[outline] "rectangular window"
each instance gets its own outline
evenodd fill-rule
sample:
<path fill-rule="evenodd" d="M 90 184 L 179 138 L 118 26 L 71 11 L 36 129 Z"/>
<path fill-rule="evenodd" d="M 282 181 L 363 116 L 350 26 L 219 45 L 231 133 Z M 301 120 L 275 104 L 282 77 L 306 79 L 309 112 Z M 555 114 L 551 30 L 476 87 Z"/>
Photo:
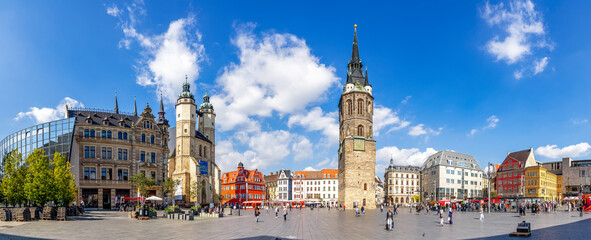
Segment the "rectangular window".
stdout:
<path fill-rule="evenodd" d="M 156 155 L 156 153 L 152 152 L 151 155 L 151 162 L 154 163 L 155 163 Z"/>
<path fill-rule="evenodd" d="M 90 179 L 90 169 L 87 167 L 85 167 L 84 170 L 84 179 L 86 180 Z"/>
<path fill-rule="evenodd" d="M 143 162 L 145 162 L 145 151 L 141 151 L 140 157 L 140 161 Z"/>
<path fill-rule="evenodd" d="M 85 146 L 84 149 L 84 156 L 85 158 L 89 158 L 90 156 L 90 148 L 89 146 Z"/>
<path fill-rule="evenodd" d="M 106 168 L 102 168 L 101 171 L 101 180 L 107 180 L 107 170 Z"/>
<path fill-rule="evenodd" d="M 152 179 L 156 179 L 156 172 L 152 171 L 151 170 L 151 175 Z"/>
<path fill-rule="evenodd" d="M 123 149 L 123 160 L 127 160 L 128 158 L 128 150 L 127 149 Z"/>
<path fill-rule="evenodd" d="M 118 148 L 118 160 L 122 160 L 123 159 L 122 150 L 121 148 Z"/>
<path fill-rule="evenodd" d="M 90 148 L 90 158 L 95 158 L 95 148 L 96 147 L 92 146 Z"/>
<path fill-rule="evenodd" d="M 96 168 L 89 168 L 90 172 L 89 177 L 90 180 L 95 180 L 96 178 Z"/>

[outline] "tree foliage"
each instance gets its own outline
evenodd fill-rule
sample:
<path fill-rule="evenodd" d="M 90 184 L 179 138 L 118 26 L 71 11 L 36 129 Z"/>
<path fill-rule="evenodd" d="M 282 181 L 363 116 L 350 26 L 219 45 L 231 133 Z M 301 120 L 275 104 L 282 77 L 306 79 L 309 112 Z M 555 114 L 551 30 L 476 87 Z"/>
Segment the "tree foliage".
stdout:
<path fill-rule="evenodd" d="M 24 187 L 25 194 L 28 200 L 40 206 L 43 206 L 51 200 L 55 190 L 51 167 L 48 158 L 43 155 L 43 150 L 38 149 L 27 156 L 25 161 L 28 166 L 28 171 L 26 171 L 26 175 Z"/>
<path fill-rule="evenodd" d="M 6 199 L 8 203 L 14 206 L 21 204 L 25 202 L 27 197 L 25 193 L 25 179 L 27 171 L 27 167 L 22 158 L 22 154 L 18 153 L 15 149 L 9 153 L 5 163 L 4 170 L 5 170 L 1 185 L 2 192 Z"/>
<path fill-rule="evenodd" d="M 161 185 L 163 192 L 169 196 L 172 196 L 173 200 L 173 206 L 175 206 L 174 193 L 176 184 L 174 180 L 171 178 L 167 178 L 165 181 L 161 182 Z"/>
<path fill-rule="evenodd" d="M 67 206 L 74 200 L 77 189 L 75 182 L 75 179 L 71 171 L 71 165 L 64 156 L 57 152 L 56 152 L 53 158 L 51 163 L 53 168 L 52 177 L 54 189 L 53 195 L 51 200 L 62 205 Z"/>
<path fill-rule="evenodd" d="M 156 185 L 156 181 L 152 178 L 148 178 L 142 173 L 139 174 L 137 174 L 132 177 L 131 178 L 131 185 L 139 190 L 140 196 L 141 197 L 145 197 L 148 191 L 148 188 Z"/>
<path fill-rule="evenodd" d="M 201 196 L 201 190 L 202 190 L 204 186 L 198 181 L 192 181 L 190 185 L 189 194 L 189 195 L 191 199 L 195 198 L 195 206 L 197 206 L 200 198 Z"/>

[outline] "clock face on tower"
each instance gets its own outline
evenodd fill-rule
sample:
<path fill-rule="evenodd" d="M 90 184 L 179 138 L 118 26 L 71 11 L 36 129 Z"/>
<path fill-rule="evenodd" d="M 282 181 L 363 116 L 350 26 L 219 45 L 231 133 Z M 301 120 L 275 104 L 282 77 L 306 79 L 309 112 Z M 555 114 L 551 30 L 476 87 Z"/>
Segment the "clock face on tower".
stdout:
<path fill-rule="evenodd" d="M 355 138 L 354 141 L 354 151 L 365 151 L 365 139 L 361 138 L 362 139 Z"/>

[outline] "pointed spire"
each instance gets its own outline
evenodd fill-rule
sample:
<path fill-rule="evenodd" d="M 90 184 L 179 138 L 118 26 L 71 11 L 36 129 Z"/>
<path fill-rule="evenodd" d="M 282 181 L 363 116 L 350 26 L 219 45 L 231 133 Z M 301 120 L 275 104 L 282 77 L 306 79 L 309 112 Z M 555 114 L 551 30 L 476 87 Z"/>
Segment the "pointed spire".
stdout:
<path fill-rule="evenodd" d="M 391 154 L 390 165 L 394 166 L 392 165 L 394 165 L 392 156 Z"/>
<path fill-rule="evenodd" d="M 133 114 L 136 118 L 138 116 L 137 113 L 137 107 L 136 100 L 136 96 L 134 96 L 134 109 Z"/>
<path fill-rule="evenodd" d="M 364 86 L 368 86 L 369 85 L 368 78 L 367 69 L 367 65 L 365 68 L 365 81 Z"/>
<path fill-rule="evenodd" d="M 158 113 L 159 115 L 159 117 L 157 121 L 157 124 L 161 124 L 168 125 L 168 121 L 165 117 L 165 114 L 163 106 L 163 102 L 162 93 L 160 95 L 161 99 L 160 100 L 160 109 Z"/>
<path fill-rule="evenodd" d="M 357 26 L 355 23 L 354 28 L 354 36 L 352 52 L 351 58 L 351 62 L 358 62 L 360 63 L 359 53 L 358 46 L 357 35 L 356 28 L 357 30 Z"/>
<path fill-rule="evenodd" d="M 115 90 L 115 105 L 114 112 L 115 114 L 119 114 L 118 104 L 117 97 L 117 93 Z"/>

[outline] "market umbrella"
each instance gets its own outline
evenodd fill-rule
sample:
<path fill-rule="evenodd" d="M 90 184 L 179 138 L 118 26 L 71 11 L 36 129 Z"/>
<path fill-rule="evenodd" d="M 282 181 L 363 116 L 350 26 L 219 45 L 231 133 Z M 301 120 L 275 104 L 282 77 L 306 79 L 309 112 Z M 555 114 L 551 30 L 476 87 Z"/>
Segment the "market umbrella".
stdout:
<path fill-rule="evenodd" d="M 163 199 L 159 197 L 155 196 L 151 196 L 151 197 L 146 198 L 146 200 L 157 201 L 162 201 Z"/>
<path fill-rule="evenodd" d="M 130 197 L 124 197 L 123 200 L 132 200 L 132 198 Z"/>

